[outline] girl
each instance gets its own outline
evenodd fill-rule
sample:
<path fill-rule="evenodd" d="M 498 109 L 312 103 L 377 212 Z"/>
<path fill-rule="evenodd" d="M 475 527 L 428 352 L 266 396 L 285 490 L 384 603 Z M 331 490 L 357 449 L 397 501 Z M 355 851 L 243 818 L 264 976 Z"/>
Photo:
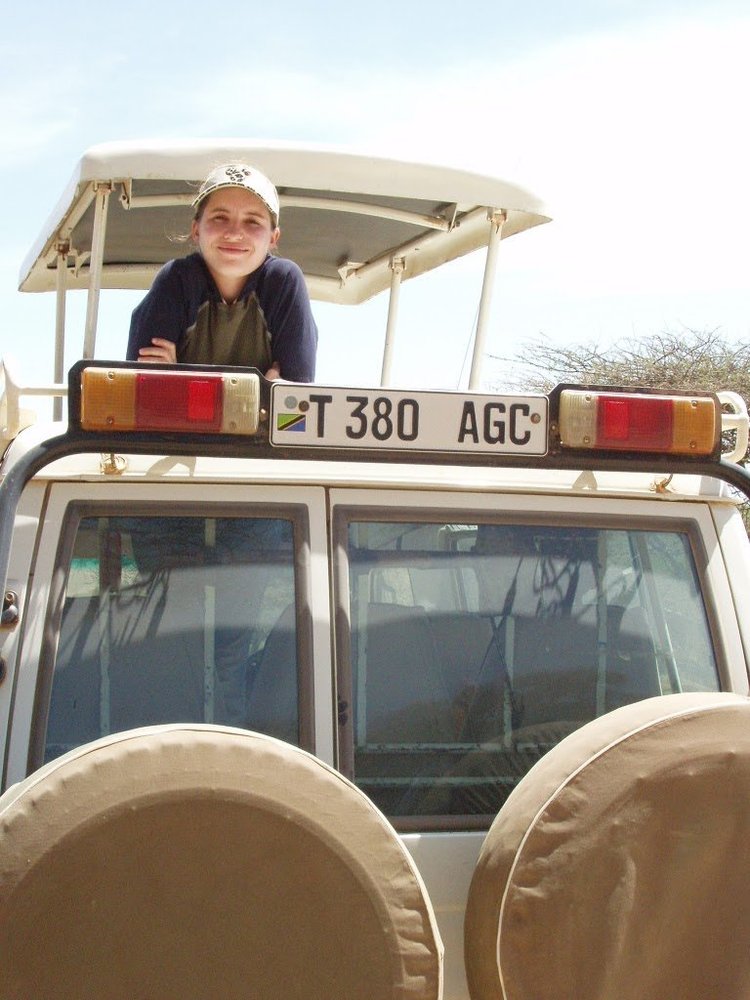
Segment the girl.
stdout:
<path fill-rule="evenodd" d="M 168 261 L 157 275 L 149 292 L 132 314 L 127 356 L 131 360 L 258 367 L 268 378 L 304 382 L 314 380 L 317 333 L 302 272 L 294 262 L 271 255 L 279 240 L 279 197 L 273 184 L 260 171 L 241 162 L 216 167 L 204 181 L 193 204 L 195 212 L 190 235 L 198 250 L 187 257 Z"/>

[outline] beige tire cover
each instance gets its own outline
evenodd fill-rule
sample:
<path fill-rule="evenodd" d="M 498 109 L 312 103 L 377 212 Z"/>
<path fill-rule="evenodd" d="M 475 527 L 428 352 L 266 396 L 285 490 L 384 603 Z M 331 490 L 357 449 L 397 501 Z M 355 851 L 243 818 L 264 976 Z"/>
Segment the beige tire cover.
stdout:
<path fill-rule="evenodd" d="M 472 1000 L 709 1000 L 750 998 L 750 700 L 729 693 L 657 697 L 624 707 L 598 719 L 566 738 L 534 767 L 511 794 L 488 833 L 470 889 L 465 926 L 466 967 Z"/>
<path fill-rule="evenodd" d="M 247 998 L 254 1000 L 438 999 L 442 992 L 442 949 L 434 915 L 419 875 L 393 828 L 365 796 L 338 773 L 309 754 L 272 738 L 221 727 L 176 725 L 120 733 L 75 750 L 39 770 L 0 799 L 0 999 L 97 998 L 112 1000 Z"/>

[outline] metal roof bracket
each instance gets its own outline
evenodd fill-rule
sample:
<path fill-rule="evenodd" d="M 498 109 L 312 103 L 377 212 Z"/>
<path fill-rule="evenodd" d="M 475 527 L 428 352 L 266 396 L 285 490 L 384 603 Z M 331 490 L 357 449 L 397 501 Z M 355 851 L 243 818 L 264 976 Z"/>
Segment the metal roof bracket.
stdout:
<path fill-rule="evenodd" d="M 65 327 L 66 321 L 66 293 L 68 258 L 70 251 L 70 241 L 60 241 L 57 245 L 56 294 L 55 347 L 53 376 L 55 383 L 64 383 L 64 374 Z M 53 419 L 60 420 L 62 416 L 62 398 L 55 396 L 53 402 Z"/>
<path fill-rule="evenodd" d="M 392 272 L 390 285 L 389 300 L 381 378 L 381 386 L 390 385 L 392 364 L 393 349 L 401 283 L 403 274 L 406 268 L 406 257 L 394 257 L 389 264 Z"/>
<path fill-rule="evenodd" d="M 122 207 L 126 211 L 130 209 L 133 199 L 132 187 L 133 183 L 131 178 L 128 178 L 121 181 L 121 192 L 119 196 L 119 200 Z"/>
<path fill-rule="evenodd" d="M 469 384 L 469 389 L 474 390 L 480 388 L 480 379 L 482 363 L 485 351 L 485 345 L 491 300 L 497 265 L 497 255 L 501 237 L 503 225 L 507 218 L 507 213 L 502 210 L 488 210 L 488 219 L 490 223 L 490 231 L 478 315 L 475 342 Z"/>
<path fill-rule="evenodd" d="M 94 357 L 99 300 L 101 287 L 108 202 L 113 186 L 110 181 L 94 184 L 95 194 L 95 210 L 91 254 L 89 287 L 84 335 L 83 358 L 89 359 Z"/>

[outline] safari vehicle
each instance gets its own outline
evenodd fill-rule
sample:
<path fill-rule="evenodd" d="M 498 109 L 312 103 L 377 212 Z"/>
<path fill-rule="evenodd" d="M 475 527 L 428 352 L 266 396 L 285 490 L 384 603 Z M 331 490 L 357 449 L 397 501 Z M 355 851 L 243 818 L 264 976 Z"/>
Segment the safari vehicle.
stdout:
<path fill-rule="evenodd" d="M 747 981 L 750 559 L 737 497 L 750 496 L 750 479 L 738 462 L 747 450 L 748 416 L 739 397 L 560 385 L 551 395 L 478 392 L 493 270 L 500 240 L 549 220 L 539 200 L 515 185 L 458 171 L 315 150 L 196 143 L 97 147 L 86 155 L 22 270 L 21 289 L 57 292 L 56 384 L 26 387 L 4 370 L 0 552 L 5 594 L 0 639 L 3 796 L 0 801 L 0 997 L 362 998 L 740 997 Z M 194 185 L 216 164 L 237 158 L 258 164 L 280 187 L 286 253 L 303 268 L 313 298 L 352 305 L 391 289 L 381 387 L 270 384 L 257 371 L 94 361 L 99 290 L 147 287 L 163 261 L 179 252 L 167 234 L 186 230 Z M 484 246 L 487 262 L 469 392 L 388 388 L 400 282 Z M 89 289 L 83 357 L 62 381 L 66 289 Z M 67 422 L 34 423 L 21 404 L 30 393 L 67 397 Z"/>

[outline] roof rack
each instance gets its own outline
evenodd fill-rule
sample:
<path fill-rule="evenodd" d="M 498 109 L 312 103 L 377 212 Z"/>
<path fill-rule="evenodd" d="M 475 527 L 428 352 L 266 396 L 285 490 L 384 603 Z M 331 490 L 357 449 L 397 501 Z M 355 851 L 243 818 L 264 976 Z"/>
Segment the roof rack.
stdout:
<path fill-rule="evenodd" d="M 22 408 L 20 404 L 21 398 L 30 396 L 48 398 L 58 400 L 68 395 L 68 384 L 21 385 L 17 380 L 14 365 L 7 359 L 0 359 L 0 455 L 10 441 L 15 439 L 23 429 L 34 424 L 37 418 L 36 411 Z"/>
<path fill-rule="evenodd" d="M 207 369 L 191 365 L 141 365 L 131 362 L 80 361 L 69 371 L 69 426 L 57 436 L 44 439 L 18 455 L 0 481 L 0 501 L 5 516 L 0 520 L 0 579 L 6 574 L 15 513 L 25 485 L 41 469 L 65 455 L 92 453 L 195 455 L 241 458 L 314 459 L 316 448 L 294 446 L 293 435 L 281 446 L 273 431 L 283 429 L 290 408 L 307 415 L 313 403 L 319 414 L 338 398 L 352 405 L 355 427 L 366 398 L 373 428 L 364 446 L 344 447 L 340 435 L 316 453 L 322 460 L 458 466 L 482 465 L 513 468 L 605 472 L 615 471 L 706 476 L 729 484 L 750 499 L 750 473 L 735 462 L 745 454 L 748 443 L 748 415 L 743 399 L 734 393 L 665 394 L 650 389 L 635 390 L 612 387 L 559 386 L 547 397 L 535 395 L 514 397 L 438 392 L 407 394 L 392 390 L 362 390 L 268 382 L 256 369 Z M 412 416 L 426 395 L 445 400 L 465 426 L 469 437 L 480 421 L 471 416 L 472 407 L 484 408 L 484 432 L 498 433 L 495 419 L 512 420 L 512 407 L 519 407 L 522 434 L 513 443 L 496 437 L 497 453 L 479 453 L 470 447 L 435 450 L 401 448 L 375 431 L 375 424 L 387 411 L 391 415 L 405 396 L 408 405 L 403 410 Z M 128 425 L 116 416 L 108 416 L 111 399 L 138 398 L 138 388 L 122 392 L 118 379 L 170 379 L 184 381 L 194 378 L 196 383 L 188 416 L 200 430 L 179 430 L 163 424 L 164 406 L 154 407 L 158 422 L 141 431 L 137 419 Z M 231 401 L 246 425 L 235 434 L 217 410 L 215 423 L 210 409 L 226 392 L 208 383 L 235 378 L 239 395 Z M 62 386 L 25 388 L 12 381 L 5 366 L 5 389 L 0 406 L 19 424 L 19 395 L 60 395 Z M 651 412 L 645 434 L 656 434 L 638 451 L 622 451 L 622 406 L 633 407 L 626 421 L 642 439 L 644 404 Z M 602 401 L 609 410 L 611 436 L 592 442 L 583 428 L 602 426 L 595 409 Z M 84 386 L 88 372 L 92 373 L 91 387 L 99 402 L 94 408 L 93 430 L 85 430 Z M 679 450 L 663 444 L 665 405 L 675 408 L 668 420 Z M 736 439 L 731 451 L 722 454 L 721 432 L 733 429 Z M 713 422 L 703 420 L 707 402 L 712 402 Z M 693 454 L 693 429 L 704 441 Z M 540 425 L 546 445 L 529 428 Z M 160 385 L 153 398 L 163 400 L 164 384 Z M 405 439 L 410 442 L 414 422 L 406 427 Z M 463 397 L 456 408 L 446 397 Z"/>

